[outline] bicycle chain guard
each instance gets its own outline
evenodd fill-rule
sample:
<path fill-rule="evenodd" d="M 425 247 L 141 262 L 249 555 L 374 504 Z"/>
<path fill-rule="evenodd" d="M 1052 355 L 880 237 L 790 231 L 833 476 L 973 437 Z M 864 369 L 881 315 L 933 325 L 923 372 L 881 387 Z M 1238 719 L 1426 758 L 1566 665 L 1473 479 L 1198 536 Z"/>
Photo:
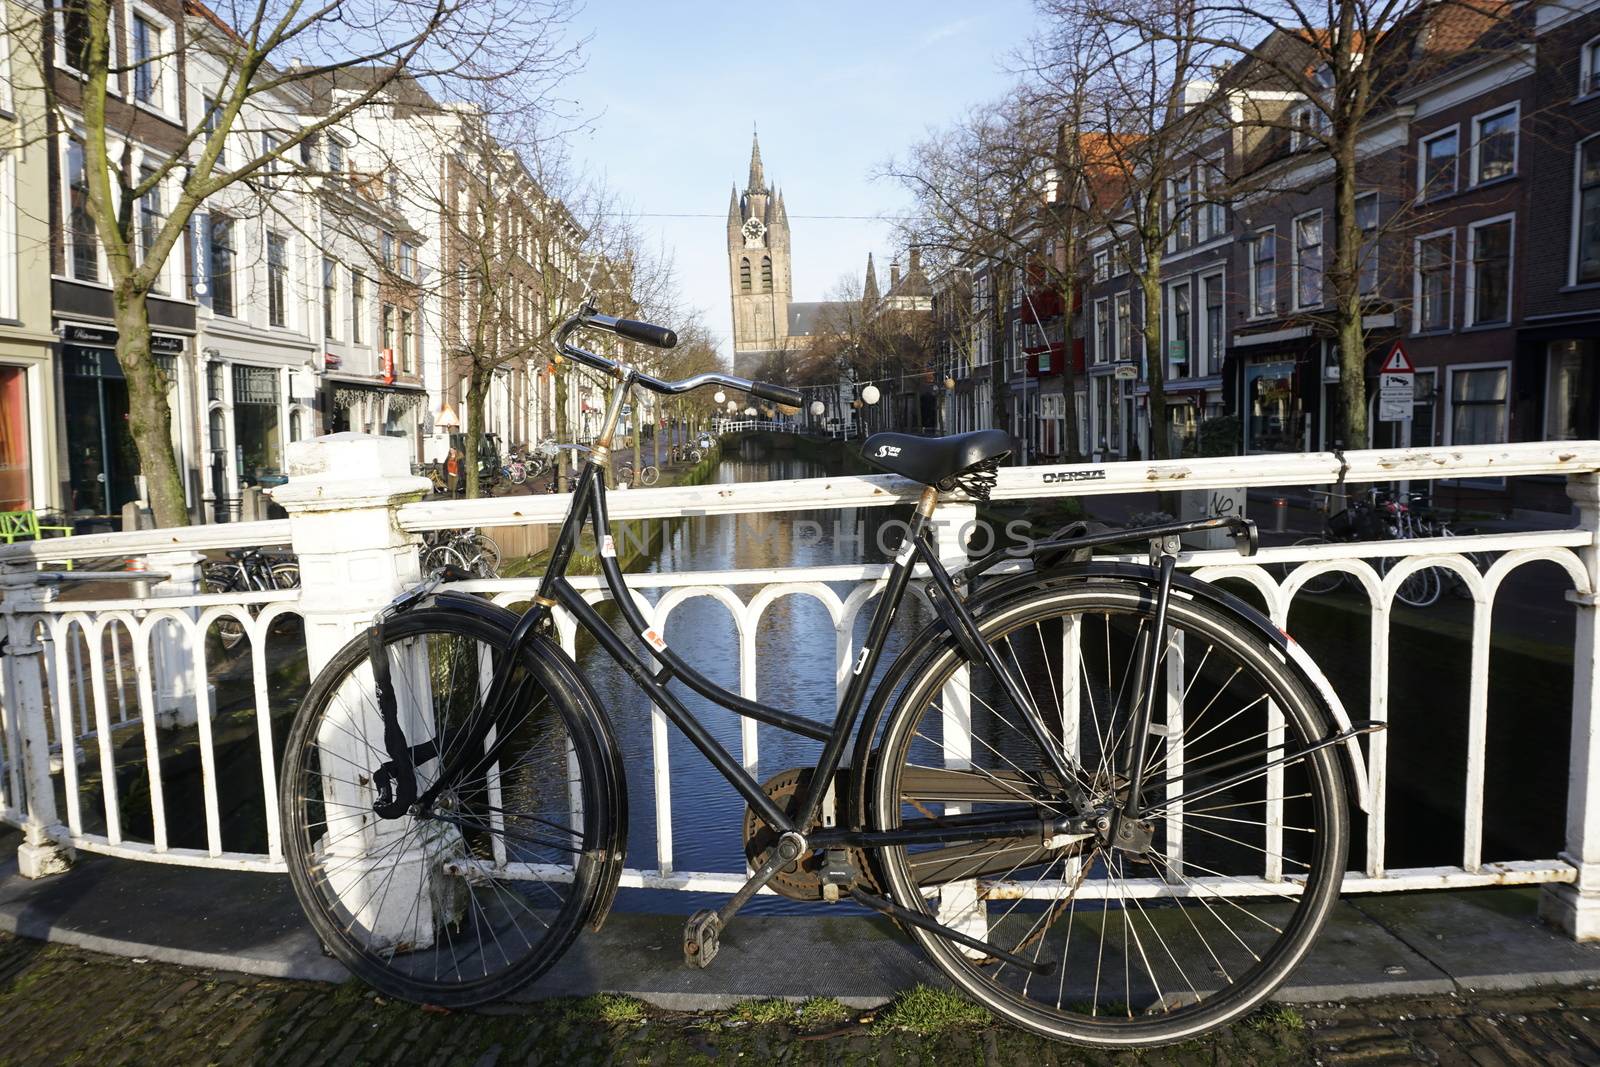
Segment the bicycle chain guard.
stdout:
<path fill-rule="evenodd" d="M 790 899 L 812 902 L 823 901 L 825 896 L 824 886 L 829 883 L 827 855 L 819 852 L 810 854 L 779 870 L 768 883 L 769 887 Z M 808 786 L 815 768 L 805 767 L 785 769 L 763 783 L 762 788 L 786 816 L 792 818 L 798 815 L 800 795 Z M 752 869 L 759 869 L 780 839 L 779 832 L 768 826 L 755 811 L 747 806 L 744 820 L 743 835 L 745 854 Z M 856 872 L 866 872 L 868 868 L 865 856 L 857 849 L 847 849 L 848 858 Z M 847 796 L 846 768 L 836 773 L 836 796 Z M 801 832 L 808 835 L 822 828 L 815 820 L 811 826 L 800 828 Z"/>

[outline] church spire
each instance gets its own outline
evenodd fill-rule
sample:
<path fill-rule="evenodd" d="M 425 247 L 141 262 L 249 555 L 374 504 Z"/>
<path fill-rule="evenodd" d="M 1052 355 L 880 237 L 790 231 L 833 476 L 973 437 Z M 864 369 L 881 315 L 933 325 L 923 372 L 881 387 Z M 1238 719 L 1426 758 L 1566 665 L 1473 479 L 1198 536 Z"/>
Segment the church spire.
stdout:
<path fill-rule="evenodd" d="M 880 301 L 880 296 L 872 253 L 869 251 L 867 262 L 865 279 L 863 291 L 863 303 L 869 306 L 875 305 Z"/>
<path fill-rule="evenodd" d="M 752 140 L 752 149 L 747 187 L 747 191 L 752 193 L 764 191 L 766 187 L 763 166 L 760 153 L 758 137 L 753 131 Z"/>
<path fill-rule="evenodd" d="M 776 191 L 775 212 L 775 218 L 777 222 L 786 225 L 788 221 L 781 188 Z"/>
<path fill-rule="evenodd" d="M 730 223 L 737 225 L 740 219 L 741 215 L 738 192 L 736 184 L 731 187 L 730 194 L 729 219 Z"/>

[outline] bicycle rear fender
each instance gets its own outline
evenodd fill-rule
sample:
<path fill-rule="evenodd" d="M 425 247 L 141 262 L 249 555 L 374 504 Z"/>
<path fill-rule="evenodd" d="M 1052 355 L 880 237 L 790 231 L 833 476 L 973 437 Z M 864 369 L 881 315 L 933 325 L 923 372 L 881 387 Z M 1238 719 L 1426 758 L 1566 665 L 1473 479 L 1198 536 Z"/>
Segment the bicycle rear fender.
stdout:
<path fill-rule="evenodd" d="M 597 741 L 605 771 L 604 789 L 610 814 L 608 824 L 599 828 L 604 850 L 596 891 L 584 921 L 595 932 L 600 930 L 614 902 L 626 853 L 628 824 L 627 785 L 621 753 L 609 719 L 583 673 L 564 649 L 546 637 L 536 635 L 530 642 L 530 650 L 555 671 L 571 691 Z M 440 609 L 468 613 L 502 628 L 509 634 L 520 619 L 516 613 L 480 597 L 459 592 L 441 591 L 433 595 L 432 603 Z"/>

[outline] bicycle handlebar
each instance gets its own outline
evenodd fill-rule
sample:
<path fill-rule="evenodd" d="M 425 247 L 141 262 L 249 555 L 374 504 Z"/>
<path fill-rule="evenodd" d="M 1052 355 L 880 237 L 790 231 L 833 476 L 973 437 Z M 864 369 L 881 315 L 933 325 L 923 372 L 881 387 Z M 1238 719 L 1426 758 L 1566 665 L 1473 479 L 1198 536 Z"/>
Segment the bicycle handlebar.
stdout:
<path fill-rule="evenodd" d="M 646 322 L 618 318 L 600 313 L 587 303 L 577 313 L 561 324 L 555 335 L 556 345 L 563 355 L 613 376 L 620 376 L 623 372 L 619 362 L 570 344 L 567 337 L 579 328 L 599 329 L 630 340 L 663 348 L 672 348 L 677 342 L 675 331 Z M 708 372 L 673 381 L 664 380 L 641 372 L 632 372 L 634 381 L 655 392 L 667 395 L 676 395 L 709 385 L 719 385 L 738 390 L 768 401 L 798 408 L 804 403 L 799 391 L 786 386 L 756 381 L 718 372 Z"/>

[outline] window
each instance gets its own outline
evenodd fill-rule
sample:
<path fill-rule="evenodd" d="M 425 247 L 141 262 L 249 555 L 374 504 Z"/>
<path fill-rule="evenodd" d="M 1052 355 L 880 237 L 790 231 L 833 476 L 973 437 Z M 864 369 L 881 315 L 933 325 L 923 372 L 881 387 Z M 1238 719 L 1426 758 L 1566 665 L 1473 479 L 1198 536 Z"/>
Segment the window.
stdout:
<path fill-rule="evenodd" d="M 382 306 L 380 326 L 381 330 L 380 347 L 392 350 L 395 346 L 395 306 L 385 302 Z"/>
<path fill-rule="evenodd" d="M 1299 151 L 1318 146 L 1322 143 L 1321 136 L 1328 132 L 1328 122 L 1326 114 L 1320 106 L 1308 103 L 1297 106 L 1290 113 L 1290 146 L 1292 151 Z"/>
<path fill-rule="evenodd" d="M 204 101 L 205 113 L 203 127 L 207 136 L 207 144 L 220 127 L 222 116 L 222 106 L 216 98 L 207 97 Z M 227 163 L 226 150 L 226 137 L 224 136 L 218 150 L 215 162 L 216 167 L 226 167 Z"/>
<path fill-rule="evenodd" d="M 280 160 L 269 159 L 274 153 L 278 152 L 281 144 L 281 138 L 276 132 L 268 131 L 263 131 L 261 137 L 261 157 L 270 160 L 263 165 L 263 172 L 267 174 L 280 173 Z"/>
<path fill-rule="evenodd" d="M 1275 228 L 1268 228 L 1258 232 L 1251 244 L 1251 315 L 1258 317 L 1276 314 L 1276 251 Z"/>
<path fill-rule="evenodd" d="M 1504 365 L 1450 368 L 1449 419 L 1450 445 L 1503 443 L 1507 440 L 1508 398 L 1508 368 Z"/>
<path fill-rule="evenodd" d="M 1472 167 L 1474 184 L 1487 183 L 1515 174 L 1517 160 L 1519 108 L 1514 105 L 1495 112 L 1476 117 L 1473 121 L 1474 134 Z"/>
<path fill-rule="evenodd" d="M 1579 96 L 1600 93 L 1600 37 L 1586 43 L 1581 50 L 1580 59 L 1580 75 Z"/>
<path fill-rule="evenodd" d="M 415 280 L 417 275 L 417 246 L 405 240 L 399 243 L 399 270 L 402 277 L 408 280 Z"/>
<path fill-rule="evenodd" d="M 354 344 L 362 344 L 364 339 L 363 324 L 365 312 L 365 294 L 366 280 L 362 274 L 357 271 L 352 270 L 350 277 L 350 341 Z"/>
<path fill-rule="evenodd" d="M 134 14 L 133 19 L 132 40 L 134 73 L 133 77 L 135 98 L 138 102 L 152 106 L 159 106 L 161 102 L 160 67 L 163 55 L 167 50 L 162 38 L 162 30 L 149 19 L 141 14 Z"/>
<path fill-rule="evenodd" d="M 1577 149 L 1574 215 L 1575 226 L 1574 241 L 1574 283 L 1600 283 L 1600 136 L 1595 136 L 1581 143 Z"/>
<path fill-rule="evenodd" d="M 1111 320 L 1109 312 L 1109 302 L 1105 299 L 1098 299 L 1094 305 L 1095 338 L 1094 361 L 1098 364 L 1106 363 L 1112 358 L 1113 342 L 1114 338 L 1111 332 Z"/>
<path fill-rule="evenodd" d="M 138 248 L 140 264 L 147 262 L 164 222 L 160 182 L 156 181 L 139 200 Z M 152 292 L 165 292 L 159 273 L 153 281 Z M 145 167 L 141 173 L 141 182 L 151 181 L 155 170 Z"/>
<path fill-rule="evenodd" d="M 1419 239 L 1416 245 L 1416 281 L 1414 328 L 1418 332 L 1450 329 L 1453 323 L 1453 294 L 1454 232 L 1447 232 Z"/>
<path fill-rule="evenodd" d="M 1319 211 L 1297 218 L 1294 223 L 1295 235 L 1295 303 L 1297 308 L 1312 308 L 1322 305 L 1323 251 L 1323 214 Z"/>
<path fill-rule="evenodd" d="M 741 258 L 739 270 L 740 292 L 752 292 L 752 274 L 750 262 L 748 258 Z"/>
<path fill-rule="evenodd" d="M 1201 280 L 1204 312 L 1202 323 L 1201 359 L 1196 373 L 1201 376 L 1207 376 L 1221 373 L 1226 326 L 1224 316 L 1224 276 L 1220 273 L 1207 276 Z"/>
<path fill-rule="evenodd" d="M 281 327 L 287 325 L 287 287 L 288 269 L 286 240 L 282 235 L 269 230 L 266 239 L 268 282 L 268 316 L 270 325 Z"/>
<path fill-rule="evenodd" d="M 1190 343 L 1192 316 L 1190 283 L 1186 281 L 1171 285 L 1168 295 L 1168 317 L 1166 335 L 1166 358 L 1176 376 L 1185 376 L 1193 372 L 1190 366 Z"/>
<path fill-rule="evenodd" d="M 1430 447 L 1437 443 L 1435 434 L 1436 408 L 1436 371 L 1429 369 L 1420 369 L 1415 372 L 1413 382 L 1413 397 L 1410 445 L 1421 447 Z"/>
<path fill-rule="evenodd" d="M 69 267 L 72 277 L 85 281 L 98 281 L 100 277 L 98 257 L 98 241 L 89 208 L 89 194 L 83 143 L 75 139 L 69 139 L 67 149 L 69 236 Z"/>
<path fill-rule="evenodd" d="M 1179 251 L 1189 247 L 1193 240 L 1193 217 L 1191 206 L 1193 195 L 1193 183 L 1190 175 L 1184 174 L 1168 180 L 1168 220 L 1169 230 L 1167 240 L 1167 251 Z"/>
<path fill-rule="evenodd" d="M 1125 361 L 1133 359 L 1131 316 L 1131 293 L 1123 292 L 1115 295 L 1115 341 L 1118 359 Z"/>
<path fill-rule="evenodd" d="M 1512 224 L 1510 217 L 1473 224 L 1468 228 L 1468 250 L 1467 305 L 1471 324 L 1504 323 L 1509 321 Z"/>
<path fill-rule="evenodd" d="M 1359 195 L 1355 202 L 1355 222 L 1361 234 L 1359 277 L 1359 292 L 1363 295 L 1370 295 L 1376 292 L 1378 284 L 1379 258 L 1378 237 L 1379 205 L 1378 194 L 1374 192 Z"/>
<path fill-rule="evenodd" d="M 88 70 L 88 55 L 90 43 L 90 28 L 87 10 L 83 0 L 66 0 L 61 7 L 60 30 L 62 51 L 65 65 L 79 72 Z"/>
<path fill-rule="evenodd" d="M 344 146 L 337 139 L 330 136 L 327 142 L 327 169 L 330 174 L 336 177 L 343 177 L 345 170 L 345 161 Z"/>
<path fill-rule="evenodd" d="M 1455 193 L 1457 186 L 1457 170 L 1459 147 L 1458 129 L 1452 128 L 1422 140 L 1420 153 L 1419 193 L 1424 200 Z"/>
<path fill-rule="evenodd" d="M 334 259 L 325 256 L 322 261 L 322 298 L 324 318 L 323 326 L 325 336 L 330 339 L 337 339 L 338 267 Z"/>
<path fill-rule="evenodd" d="M 215 314 L 232 317 L 235 313 L 233 275 L 234 251 L 232 239 L 232 219 L 214 213 L 211 217 L 211 234 L 209 254 L 209 273 L 212 298 L 212 307 Z"/>
<path fill-rule="evenodd" d="M 1226 193 L 1221 158 L 1200 163 L 1201 187 L 1204 202 L 1199 212 L 1198 229 L 1198 240 L 1203 242 L 1223 235 L 1227 230 L 1226 206 L 1225 201 Z"/>
<path fill-rule="evenodd" d="M 1588 440 L 1600 435 L 1597 399 L 1597 361 L 1600 357 L 1600 343 L 1593 339 L 1549 342 L 1546 409 L 1544 440 Z"/>
<path fill-rule="evenodd" d="M 1098 283 L 1109 280 L 1110 272 L 1110 253 L 1106 249 L 1093 254 L 1093 280 Z"/>
<path fill-rule="evenodd" d="M 398 357 L 399 366 L 402 373 L 410 374 L 414 372 L 413 361 L 413 348 L 412 339 L 413 335 L 412 314 L 410 310 L 400 310 L 399 315 Z"/>
<path fill-rule="evenodd" d="M 392 270 L 395 265 L 394 236 L 385 230 L 380 236 L 380 252 L 382 265 L 386 268 Z"/>
<path fill-rule="evenodd" d="M 772 291 L 773 285 L 773 274 L 772 261 L 770 257 L 763 257 L 761 265 L 761 280 L 762 290 L 768 292 Z"/>

